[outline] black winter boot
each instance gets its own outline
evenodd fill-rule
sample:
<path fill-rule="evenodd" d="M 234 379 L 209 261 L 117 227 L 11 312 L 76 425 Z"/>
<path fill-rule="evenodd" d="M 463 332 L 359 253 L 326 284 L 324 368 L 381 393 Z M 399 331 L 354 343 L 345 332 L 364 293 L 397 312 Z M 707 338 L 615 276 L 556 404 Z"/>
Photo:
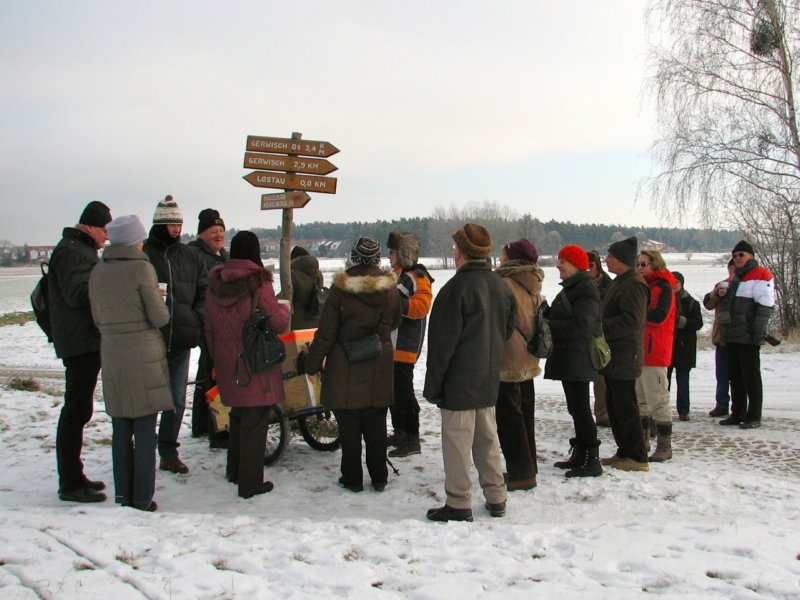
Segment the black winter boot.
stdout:
<path fill-rule="evenodd" d="M 576 453 L 580 456 L 581 462 L 572 469 L 566 472 L 565 476 L 568 478 L 579 477 L 594 477 L 602 475 L 603 471 L 599 457 L 599 448 L 600 442 L 596 441 L 590 447 L 584 447 L 578 444 Z"/>
<path fill-rule="evenodd" d="M 414 454 L 420 454 L 421 452 L 419 434 L 404 434 L 402 439 L 395 449 L 390 451 L 388 454 L 389 457 L 405 457 Z"/>
<path fill-rule="evenodd" d="M 404 441 L 405 437 L 405 432 L 402 430 L 395 430 L 391 435 L 387 436 L 387 447 L 396 447 Z"/>
<path fill-rule="evenodd" d="M 571 469 L 577 467 L 580 463 L 580 458 L 576 450 L 577 438 L 570 438 L 569 442 L 570 444 L 570 454 L 569 458 L 565 461 L 559 461 L 554 463 L 554 467 L 561 469 Z"/>

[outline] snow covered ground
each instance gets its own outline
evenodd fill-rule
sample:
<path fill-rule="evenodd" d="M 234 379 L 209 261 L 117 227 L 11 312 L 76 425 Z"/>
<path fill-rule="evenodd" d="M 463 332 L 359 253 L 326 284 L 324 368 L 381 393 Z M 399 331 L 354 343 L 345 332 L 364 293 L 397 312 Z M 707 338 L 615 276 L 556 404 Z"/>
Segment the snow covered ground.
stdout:
<path fill-rule="evenodd" d="M 387 491 L 355 494 L 337 487 L 339 453 L 314 452 L 297 433 L 282 458 L 265 475 L 276 484 L 272 493 L 244 501 L 224 478 L 225 454 L 188 435 L 189 411 L 181 440 L 181 455 L 190 468 L 188 476 L 157 472 L 158 512 L 145 514 L 113 504 L 81 505 L 58 501 L 53 438 L 62 400 L 61 367 L 35 324 L 0 328 L 0 580 L 0 599 L 48 598 L 417 598 L 642 598 L 800 598 L 800 405 L 797 399 L 798 348 L 786 344 L 763 350 L 765 405 L 762 429 L 746 431 L 721 427 L 705 414 L 713 405 L 713 352 L 702 349 L 692 376 L 692 421 L 675 423 L 674 459 L 651 467 L 650 473 L 625 473 L 609 469 L 598 479 L 567 480 L 551 463 L 565 455 L 572 429 L 559 383 L 537 379 L 538 488 L 510 494 L 506 518 L 490 518 L 474 473 L 474 523 L 438 524 L 425 520 L 425 510 L 444 503 L 438 409 L 422 401 L 423 454 L 393 461 L 401 475 L 391 475 Z M 88 476 L 112 483 L 109 421 L 98 388 L 95 415 L 86 432 L 84 459 Z M 45 387 L 39 392 L 14 391 L 6 385 L 10 374 L 33 374 Z M 609 429 L 601 429 L 603 456 L 614 451 Z M 422 389 L 424 357 L 416 370 L 417 389 Z"/>

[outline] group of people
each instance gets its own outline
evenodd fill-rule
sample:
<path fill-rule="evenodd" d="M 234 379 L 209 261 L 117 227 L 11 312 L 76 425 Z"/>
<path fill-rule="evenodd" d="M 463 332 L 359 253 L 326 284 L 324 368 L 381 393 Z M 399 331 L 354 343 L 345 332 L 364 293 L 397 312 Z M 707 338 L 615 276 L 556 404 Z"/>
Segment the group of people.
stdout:
<path fill-rule="evenodd" d="M 281 366 L 250 374 L 242 359 L 242 327 L 256 308 L 262 310 L 272 331 L 317 327 L 312 343 L 298 357 L 298 371 L 323 377 L 321 403 L 335 413 L 342 448 L 340 486 L 355 493 L 363 491 L 362 440 L 371 488 L 383 492 L 388 482 L 387 458 L 420 454 L 419 405 L 414 387 L 414 368 L 428 334 L 427 359 L 423 397 L 440 408 L 446 503 L 427 512 L 433 521 L 473 520 L 469 467 L 474 461 L 490 516 L 504 516 L 508 492 L 537 486 L 534 378 L 541 373 L 540 360 L 528 350 L 543 318 L 552 334 L 552 350 L 545 363 L 544 377 L 561 381 L 574 429 L 569 459 L 555 463 L 569 477 L 599 476 L 604 465 L 628 471 L 647 471 L 649 463 L 671 459 L 672 416 L 669 395 L 670 372 L 676 371 L 679 419 L 689 415 L 689 372 L 694 366 L 697 331 L 703 326 L 698 303 L 683 289 L 683 276 L 668 270 L 659 251 L 640 249 L 634 237 L 610 244 L 605 262 L 613 280 L 602 268 L 599 253 L 568 244 L 559 251 L 557 266 L 562 288 L 548 307 L 541 293 L 544 276 L 535 245 L 524 237 L 501 246 L 498 268 L 492 269 L 493 240 L 484 226 L 469 222 L 452 234 L 456 272 L 433 299 L 433 279 L 419 260 L 419 239 L 412 233 L 392 231 L 387 242 L 390 268 L 381 268 L 381 244 L 368 236 L 357 239 L 344 270 L 336 274 L 318 315 L 306 310 L 310 297 L 323 283 L 317 259 L 298 246 L 292 252 L 292 298 L 279 298 L 272 287 L 273 275 L 262 263 L 258 239 L 251 231 L 238 232 L 224 252 L 224 222 L 213 208 L 200 212 L 197 239 L 185 246 L 180 240 L 183 221 L 178 205 L 169 195 L 157 206 L 149 233 L 135 214 L 112 219 L 109 208 L 98 201 L 88 204 L 75 227 L 68 227 L 52 255 L 50 300 L 56 352 L 65 364 L 66 387 L 56 443 L 61 500 L 103 502 L 105 483 L 87 478 L 80 458 L 83 426 L 91 419 L 93 390 L 102 364 L 104 397 L 113 428 L 112 451 L 116 502 L 142 510 L 154 511 L 156 451 L 163 471 L 188 473 L 178 453 L 178 436 L 184 413 L 191 347 L 201 346 L 192 419 L 193 435 L 209 434 L 211 447 L 228 447 L 226 475 L 244 499 L 271 491 L 273 484 L 264 479 L 263 462 L 272 406 L 285 400 Z M 751 246 L 744 240 L 733 249 L 733 271 L 703 302 L 715 311 L 715 344 L 725 345 L 733 408 L 724 423 L 757 428 L 762 413 L 758 352 L 774 302 L 771 273 L 756 263 Z M 216 383 L 224 404 L 231 408 L 229 434 L 217 432 L 203 396 Z M 600 460 L 597 423 L 609 423 L 617 448 L 615 455 Z M 602 333 L 611 349 L 611 362 L 599 369 L 591 358 L 591 342 Z M 657 449 L 649 455 L 650 423 L 657 430 Z M 595 390 L 595 420 L 590 402 L 590 383 Z"/>

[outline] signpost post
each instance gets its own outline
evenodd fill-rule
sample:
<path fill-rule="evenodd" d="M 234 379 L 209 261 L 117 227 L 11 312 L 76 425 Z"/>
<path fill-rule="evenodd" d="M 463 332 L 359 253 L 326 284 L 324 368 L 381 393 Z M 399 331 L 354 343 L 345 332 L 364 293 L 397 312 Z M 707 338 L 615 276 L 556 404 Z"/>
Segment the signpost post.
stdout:
<path fill-rule="evenodd" d="M 283 189 L 283 193 L 261 194 L 261 210 L 282 209 L 282 233 L 280 243 L 280 267 L 281 297 L 292 300 L 292 291 L 290 261 L 291 235 L 294 208 L 302 208 L 311 200 L 308 191 L 331 194 L 336 193 L 337 178 L 323 176 L 337 170 L 336 166 L 325 159 L 339 152 L 338 148 L 326 141 L 303 140 L 300 132 L 294 132 L 290 138 L 255 136 L 251 135 L 247 137 L 244 168 L 257 169 L 242 177 L 255 187 Z"/>

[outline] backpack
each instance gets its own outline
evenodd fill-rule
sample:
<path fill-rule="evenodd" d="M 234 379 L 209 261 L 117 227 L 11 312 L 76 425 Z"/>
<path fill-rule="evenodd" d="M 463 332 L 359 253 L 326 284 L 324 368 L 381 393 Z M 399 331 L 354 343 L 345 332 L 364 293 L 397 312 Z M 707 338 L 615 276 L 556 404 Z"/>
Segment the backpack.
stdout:
<path fill-rule="evenodd" d="M 254 295 L 252 312 L 244 325 L 242 334 L 243 352 L 237 355 L 234 370 L 237 385 L 244 386 L 249 384 L 254 374 L 260 373 L 284 361 L 286 357 L 286 347 L 276 332 L 270 329 L 268 323 L 268 317 L 257 307 L 256 299 Z M 243 361 L 248 376 L 247 381 L 240 381 L 239 376 L 240 361 Z"/>
<path fill-rule="evenodd" d="M 41 262 L 40 267 L 42 275 L 32 292 L 30 296 L 31 304 L 36 321 L 39 326 L 46 335 L 48 342 L 52 343 L 52 327 L 50 315 L 48 291 L 49 281 L 49 262 Z"/>
<path fill-rule="evenodd" d="M 548 358 L 552 349 L 552 337 L 550 328 L 543 314 L 548 305 L 546 301 L 542 301 L 537 308 L 537 321 L 533 336 L 528 343 L 528 353 L 539 358 Z"/>
<path fill-rule="evenodd" d="M 320 286 L 318 281 L 315 277 L 314 284 L 310 298 L 305 310 L 307 319 L 315 321 L 319 320 L 323 306 L 326 300 L 329 288 L 322 286 Z"/>

